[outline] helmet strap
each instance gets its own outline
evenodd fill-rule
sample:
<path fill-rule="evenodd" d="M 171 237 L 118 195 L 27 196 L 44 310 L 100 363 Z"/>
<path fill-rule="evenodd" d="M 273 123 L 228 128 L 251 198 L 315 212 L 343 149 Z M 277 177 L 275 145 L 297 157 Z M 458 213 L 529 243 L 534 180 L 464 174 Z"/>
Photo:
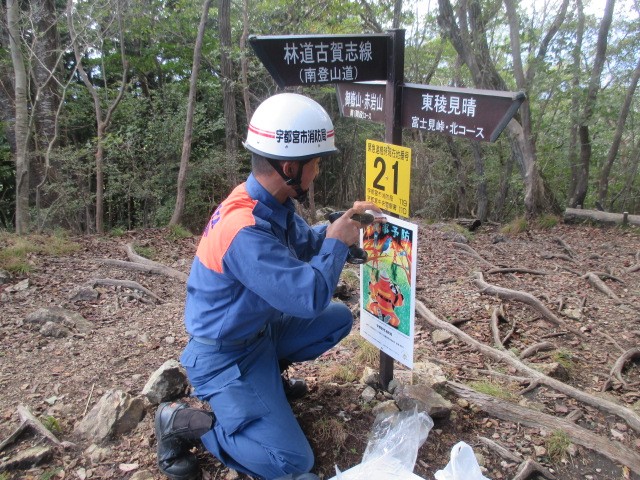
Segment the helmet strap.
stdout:
<path fill-rule="evenodd" d="M 304 166 L 308 163 L 311 159 L 298 162 L 301 166 L 298 170 L 295 178 L 292 178 L 286 175 L 282 169 L 281 162 L 268 158 L 266 159 L 276 172 L 280 175 L 287 185 L 292 187 L 296 193 L 296 199 L 300 202 L 304 202 L 306 199 L 308 194 L 308 190 L 303 190 L 301 187 L 301 183 Z"/>

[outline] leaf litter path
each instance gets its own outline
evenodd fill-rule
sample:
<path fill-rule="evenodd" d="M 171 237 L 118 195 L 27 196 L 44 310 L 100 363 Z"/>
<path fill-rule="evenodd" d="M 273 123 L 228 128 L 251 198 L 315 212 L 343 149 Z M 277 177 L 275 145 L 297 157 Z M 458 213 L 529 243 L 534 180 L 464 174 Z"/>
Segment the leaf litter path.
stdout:
<path fill-rule="evenodd" d="M 478 341 L 493 347 L 495 338 L 508 338 L 504 346 L 516 356 L 529 349 L 526 360 L 532 364 L 560 364 L 563 381 L 574 387 L 611 400 L 638 412 L 640 372 L 634 355 L 612 376 L 617 359 L 640 344 L 640 271 L 633 269 L 639 262 L 640 236 L 639 230 L 565 225 L 508 236 L 491 227 L 481 227 L 465 248 L 449 226 L 419 224 L 417 298 L 440 319 L 447 320 Z M 151 373 L 168 359 L 177 358 L 186 342 L 182 321 L 185 283 L 167 276 L 124 269 L 99 259 L 127 260 L 126 245 L 130 243 L 158 262 L 187 274 L 198 237 L 171 241 L 165 229 L 130 232 L 121 237 L 73 237 L 80 249 L 64 257 L 32 256 L 33 272 L 0 287 L 0 324 L 0 440 L 6 438 L 18 425 L 17 405 L 24 404 L 39 418 L 51 416 L 59 422 L 61 440 L 71 439 L 74 425 L 108 389 L 120 389 L 138 395 Z M 581 446 L 562 443 L 559 433 L 493 417 L 446 391 L 454 406 L 450 419 L 438 421 L 418 456 L 415 473 L 429 479 L 448 462 L 451 446 L 464 439 L 479 456 L 489 479 L 514 479 L 518 465 L 514 458 L 533 458 L 562 479 L 605 479 L 638 478 L 633 472 Z M 342 471 L 360 462 L 373 420 L 372 404 L 364 404 L 359 396 L 365 387 L 357 382 L 366 362 L 356 324 L 350 338 L 316 361 L 296 366 L 292 374 L 308 378 L 310 394 L 292 406 L 316 453 L 316 472 L 326 479 L 334 475 L 336 464 Z M 431 326 L 417 314 L 415 360 L 439 362 L 450 381 L 491 386 L 521 406 L 575 422 L 606 439 L 640 453 L 639 434 L 620 419 L 543 386 L 521 394 L 523 388 L 511 366 L 497 364 L 457 339 L 440 345 L 431 342 Z M 100 458 L 91 458 L 84 450 L 88 445 L 58 453 L 48 464 L 9 474 L 9 478 L 38 479 L 57 471 L 57 478 L 129 479 L 133 473 L 147 470 L 153 478 L 163 478 L 156 469 L 152 406 L 136 430 L 109 445 Z M 91 333 L 63 338 L 44 337 L 22 325 L 26 314 L 46 306 L 60 306 L 80 313 L 96 327 Z M 480 270 L 488 284 L 529 294 L 582 335 L 566 332 L 526 304 L 481 293 L 474 278 Z M 97 285 L 98 298 L 91 301 L 71 301 L 74 290 L 96 278 L 135 281 L 155 294 L 163 303 L 150 302 L 142 293 L 121 286 Z M 208 455 L 200 454 L 205 479 L 239 478 Z M 3 457 L 41 441 L 34 436 L 25 436 L 12 448 L 0 453 Z M 357 288 L 351 285 L 345 295 L 357 316 Z M 506 448 L 516 457 L 508 459 L 498 454 L 487 438 Z M 7 289 L 28 277 L 29 289 L 8 294 Z M 587 274 L 594 273 L 614 295 L 599 289 Z M 552 346 L 538 350 L 530 348 L 545 342 Z M 376 402 L 390 398 L 383 392 L 378 392 Z M 492 321 L 493 311 L 503 312 Z M 374 357 L 369 365 L 378 368 Z"/>

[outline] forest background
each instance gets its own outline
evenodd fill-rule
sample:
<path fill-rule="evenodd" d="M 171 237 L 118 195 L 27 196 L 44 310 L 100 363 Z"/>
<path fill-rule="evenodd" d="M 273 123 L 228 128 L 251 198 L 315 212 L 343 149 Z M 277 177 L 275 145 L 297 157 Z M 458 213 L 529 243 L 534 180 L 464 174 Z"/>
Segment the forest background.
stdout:
<path fill-rule="evenodd" d="M 542 2 L 474 0 L 416 2 L 411 0 L 317 0 L 313 2 L 226 0 L 196 2 L 184 0 L 2 0 L 0 31 L 0 227 L 21 234 L 60 229 L 89 233 L 177 224 L 197 232 L 213 209 L 250 170 L 249 156 L 242 146 L 248 119 L 256 105 L 279 90 L 248 44 L 248 35 L 341 34 L 381 33 L 393 28 L 406 29 L 405 82 L 526 92 L 527 99 L 497 142 L 489 144 L 405 129 L 403 144 L 412 149 L 411 214 L 433 219 L 469 216 L 501 222 L 521 216 L 531 220 L 575 206 L 640 213 L 640 146 L 637 85 L 640 77 L 640 4 L 635 0 L 590 4 L 588 0 L 553 0 Z M 334 86 L 294 88 L 316 99 L 332 114 L 340 153 L 323 162 L 321 174 L 315 184 L 311 212 L 317 204 L 341 207 L 364 195 L 364 156 L 366 139 L 384 140 L 383 125 L 340 117 Z"/>

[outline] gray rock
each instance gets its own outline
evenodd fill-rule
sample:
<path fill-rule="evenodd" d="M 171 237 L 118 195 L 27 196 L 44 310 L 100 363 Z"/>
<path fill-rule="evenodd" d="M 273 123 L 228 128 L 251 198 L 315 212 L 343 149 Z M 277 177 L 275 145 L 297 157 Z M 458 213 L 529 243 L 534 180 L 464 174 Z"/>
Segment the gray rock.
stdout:
<path fill-rule="evenodd" d="M 56 323 L 61 325 L 72 331 L 84 334 L 89 333 L 94 327 L 92 323 L 88 321 L 78 313 L 59 307 L 49 307 L 45 308 L 41 308 L 27 315 L 24 320 L 25 325 L 42 326 L 48 322 Z"/>
<path fill-rule="evenodd" d="M 102 462 L 111 455 L 112 451 L 111 447 L 101 447 L 95 444 L 91 444 L 83 453 L 90 458 L 92 465 L 96 465 Z"/>
<path fill-rule="evenodd" d="M 446 232 L 442 235 L 444 239 L 449 240 L 453 242 L 467 244 L 468 242 L 467 238 L 463 235 L 459 233 L 455 232 Z"/>
<path fill-rule="evenodd" d="M 46 337 L 63 338 L 69 336 L 71 332 L 65 327 L 55 322 L 47 321 L 40 329 L 39 333 Z"/>
<path fill-rule="evenodd" d="M 374 387 L 374 388 L 380 385 L 380 376 L 379 371 L 377 371 L 372 368 L 367 366 L 364 370 L 360 380 L 363 384 Z"/>
<path fill-rule="evenodd" d="M 369 402 L 373 400 L 375 398 L 376 394 L 376 390 L 373 388 L 369 386 L 367 386 L 364 390 L 361 395 L 362 400 L 365 402 Z"/>
<path fill-rule="evenodd" d="M 424 361 L 426 362 L 416 362 L 413 366 L 413 370 L 394 370 L 394 379 L 390 382 L 388 390 L 393 393 L 392 387 L 395 388 L 399 385 L 424 384 L 432 388 L 442 386 L 448 380 L 440 366 L 432 362 Z"/>
<path fill-rule="evenodd" d="M 432 339 L 433 344 L 444 344 L 449 342 L 453 339 L 453 335 L 447 331 L 445 330 L 437 329 L 439 330 L 434 330 L 431 335 Z"/>
<path fill-rule="evenodd" d="M 134 397 L 122 391 L 111 390 L 106 392 L 86 416 L 75 426 L 74 433 L 78 436 L 98 444 L 111 440 L 136 428 L 144 414 L 144 402 L 142 398 Z"/>
<path fill-rule="evenodd" d="M 183 395 L 189 385 L 185 370 L 178 361 L 171 359 L 166 362 L 151 375 L 144 387 L 142 392 L 152 404 L 157 404 L 175 399 Z"/>
<path fill-rule="evenodd" d="M 372 412 L 376 416 L 380 414 L 389 415 L 399 412 L 399 408 L 394 400 L 387 400 L 389 401 L 382 402 L 373 407 Z"/>
<path fill-rule="evenodd" d="M 433 418 L 444 418 L 449 416 L 452 408 L 452 404 L 433 389 L 425 385 L 403 385 L 397 389 L 394 396 L 397 404 L 401 411 L 412 410 L 416 407 L 419 412 L 423 411 Z"/>
<path fill-rule="evenodd" d="M 9 273 L 4 270 L 0 269 L 0 285 L 4 284 L 9 282 L 11 277 Z"/>
<path fill-rule="evenodd" d="M 402 383 L 398 378 L 394 372 L 394 377 L 389 383 L 387 387 L 387 391 L 392 394 L 394 393 L 398 386 Z"/>
<path fill-rule="evenodd" d="M 4 291 L 7 293 L 14 293 L 26 291 L 29 287 L 29 280 L 28 278 L 21 281 L 16 284 L 6 288 Z"/>
<path fill-rule="evenodd" d="M 74 302 L 83 301 L 94 301 L 98 299 L 99 295 L 98 291 L 93 288 L 86 286 L 82 286 L 73 290 L 70 296 L 70 301 Z"/>

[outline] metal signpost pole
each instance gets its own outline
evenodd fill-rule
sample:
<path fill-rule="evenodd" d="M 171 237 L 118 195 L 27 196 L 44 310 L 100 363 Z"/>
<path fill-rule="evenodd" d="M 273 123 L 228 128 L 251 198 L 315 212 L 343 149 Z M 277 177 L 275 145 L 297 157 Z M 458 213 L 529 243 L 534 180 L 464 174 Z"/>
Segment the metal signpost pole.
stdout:
<path fill-rule="evenodd" d="M 401 124 L 402 86 L 404 82 L 404 67 L 405 33 L 405 29 L 396 29 L 388 31 L 390 35 L 389 41 L 387 65 L 387 81 L 385 95 L 386 99 L 385 106 L 385 142 L 391 144 L 402 146 L 402 128 Z M 381 384 L 387 389 L 389 383 L 393 378 L 393 358 L 381 350 L 380 353 L 380 367 L 379 372 Z"/>

